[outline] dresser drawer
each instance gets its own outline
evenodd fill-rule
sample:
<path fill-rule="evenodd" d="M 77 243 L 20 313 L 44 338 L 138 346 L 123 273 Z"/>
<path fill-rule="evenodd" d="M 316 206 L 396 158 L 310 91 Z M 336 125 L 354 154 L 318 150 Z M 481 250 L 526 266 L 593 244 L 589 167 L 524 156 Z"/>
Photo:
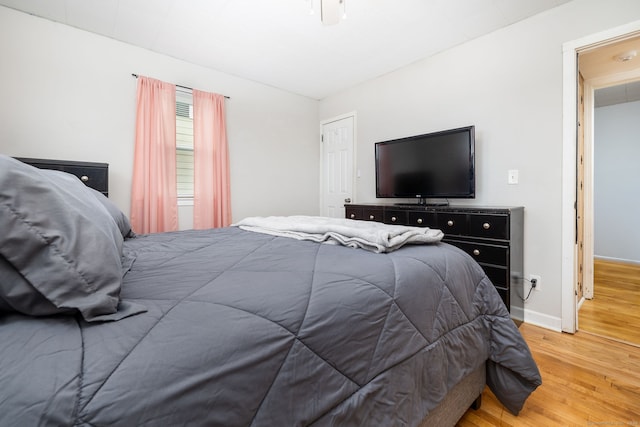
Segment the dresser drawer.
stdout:
<path fill-rule="evenodd" d="M 408 225 L 413 226 L 437 228 L 437 223 L 436 216 L 434 213 L 423 211 L 409 211 L 408 214 Z"/>
<path fill-rule="evenodd" d="M 364 220 L 373 221 L 383 222 L 383 209 L 379 208 L 363 208 L 363 215 L 362 219 Z"/>
<path fill-rule="evenodd" d="M 469 235 L 475 237 L 508 240 L 509 238 L 509 221 L 507 215 L 495 215 L 471 214 L 469 220 Z"/>
<path fill-rule="evenodd" d="M 465 214 L 444 212 L 438 212 L 437 215 L 437 228 L 443 231 L 444 234 L 455 235 L 464 235 L 468 234 L 467 219 L 467 215 Z"/>
<path fill-rule="evenodd" d="M 462 242 L 455 241 L 457 242 L 448 242 L 453 244 L 466 252 L 474 258 L 479 264 L 492 264 L 500 266 L 509 266 L 509 248 L 505 246 L 493 245 L 480 243 Z"/>
<path fill-rule="evenodd" d="M 510 284 L 509 270 L 505 267 L 498 267 L 494 266 L 482 265 L 482 267 L 488 277 L 496 288 L 508 289 Z"/>
<path fill-rule="evenodd" d="M 379 207 L 353 206 L 345 205 L 345 217 L 348 219 L 361 220 L 374 221 L 383 222 L 383 209 Z"/>
<path fill-rule="evenodd" d="M 407 212 L 402 210 L 384 209 L 384 223 L 390 224 L 401 225 L 406 225 L 408 221 L 407 220 Z"/>
<path fill-rule="evenodd" d="M 86 185 L 103 193 L 108 193 L 108 170 L 104 168 L 81 166 L 64 166 L 66 167 L 59 169 L 65 172 L 70 173 L 76 176 Z"/>
<path fill-rule="evenodd" d="M 345 215 L 347 219 L 362 220 L 363 218 L 363 209 L 360 207 L 345 206 Z"/>

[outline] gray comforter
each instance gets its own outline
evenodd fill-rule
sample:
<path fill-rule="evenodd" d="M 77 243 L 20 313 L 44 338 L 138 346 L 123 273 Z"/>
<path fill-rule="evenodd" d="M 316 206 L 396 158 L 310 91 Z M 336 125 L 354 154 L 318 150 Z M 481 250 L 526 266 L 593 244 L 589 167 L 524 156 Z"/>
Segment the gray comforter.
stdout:
<path fill-rule="evenodd" d="M 0 426 L 165 426 L 188 425 L 235 426 L 406 426 L 416 425 L 461 378 L 488 360 L 488 384 L 509 410 L 519 412 L 527 396 L 540 384 L 540 375 L 526 345 L 489 280 L 475 262 L 463 252 L 445 243 L 404 247 L 388 255 L 255 233 L 233 228 L 140 236 L 124 241 L 124 249 L 136 258 L 122 285 L 121 300 L 143 305 L 148 311 L 118 321 L 88 323 L 79 316 L 30 317 L 11 313 L 0 316 Z"/>

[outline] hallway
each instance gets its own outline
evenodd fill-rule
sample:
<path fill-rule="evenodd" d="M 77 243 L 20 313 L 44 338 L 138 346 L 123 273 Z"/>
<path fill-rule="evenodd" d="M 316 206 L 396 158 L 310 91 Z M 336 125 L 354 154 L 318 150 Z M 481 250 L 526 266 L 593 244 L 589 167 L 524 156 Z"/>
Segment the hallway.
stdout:
<path fill-rule="evenodd" d="M 618 340 L 640 346 L 640 296 L 640 265 L 623 263 L 598 259 L 594 259 L 594 299 L 585 301 L 579 311 L 579 330 Z"/>

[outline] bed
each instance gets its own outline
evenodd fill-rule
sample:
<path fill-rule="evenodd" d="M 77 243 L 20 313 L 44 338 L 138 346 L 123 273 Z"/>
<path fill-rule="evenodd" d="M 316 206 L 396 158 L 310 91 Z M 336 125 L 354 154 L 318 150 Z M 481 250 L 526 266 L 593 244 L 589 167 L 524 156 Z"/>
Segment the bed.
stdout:
<path fill-rule="evenodd" d="M 411 244 L 386 253 L 265 234 L 236 227 L 140 235 L 131 231 L 127 217 L 105 197 L 68 173 L 36 169 L 6 156 L 0 158 L 0 323 L 0 425 L 154 426 L 159 425 L 258 426 L 452 426 L 472 404 L 476 404 L 486 383 L 510 412 L 517 413 L 541 381 L 534 359 L 493 286 L 478 265 L 462 251 L 445 243 Z"/>

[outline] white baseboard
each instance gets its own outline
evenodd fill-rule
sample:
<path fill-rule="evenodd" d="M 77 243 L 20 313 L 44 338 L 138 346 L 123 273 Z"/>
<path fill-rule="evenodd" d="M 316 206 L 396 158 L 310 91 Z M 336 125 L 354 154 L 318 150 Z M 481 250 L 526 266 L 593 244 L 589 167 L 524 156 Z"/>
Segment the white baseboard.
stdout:
<path fill-rule="evenodd" d="M 636 260 L 631 260 L 618 258 L 602 256 L 594 255 L 594 259 L 598 259 L 599 260 L 615 262 L 631 264 L 640 265 L 640 261 Z"/>
<path fill-rule="evenodd" d="M 510 312 L 510 316 L 511 318 L 519 321 L 524 322 L 525 317 L 524 316 L 524 309 L 520 307 L 513 307 L 512 305 Z"/>
<path fill-rule="evenodd" d="M 534 311 L 525 309 L 524 312 L 524 322 L 530 324 L 552 330 L 559 332 L 562 332 L 562 325 L 561 318 L 552 316 Z"/>

